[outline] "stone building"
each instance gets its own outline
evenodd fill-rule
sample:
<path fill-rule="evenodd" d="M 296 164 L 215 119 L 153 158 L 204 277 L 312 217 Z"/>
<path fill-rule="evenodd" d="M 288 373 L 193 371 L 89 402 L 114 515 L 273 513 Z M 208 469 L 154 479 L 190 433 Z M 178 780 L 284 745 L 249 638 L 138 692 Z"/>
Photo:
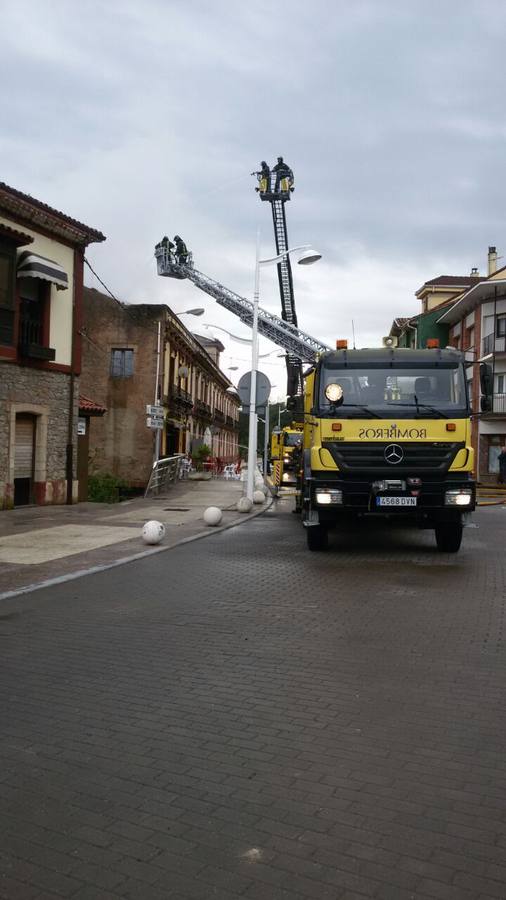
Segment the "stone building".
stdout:
<path fill-rule="evenodd" d="M 81 356 L 80 322 L 82 307 L 84 248 L 91 243 L 106 240 L 100 232 L 7 185 L 0 183 L 0 509 L 31 503 L 44 504 L 72 502 L 77 499 L 77 429 Z"/>
<path fill-rule="evenodd" d="M 161 456 L 190 452 L 203 442 L 209 444 L 214 455 L 228 461 L 238 456 L 238 396 L 230 392 L 231 383 L 219 367 L 219 347 L 212 347 L 214 359 L 165 304 L 124 304 L 94 289 L 85 288 L 82 334 L 84 343 L 81 391 L 107 409 L 107 415 L 94 421 L 89 443 L 90 472 L 110 473 L 125 481 L 132 488 L 143 488 L 148 481 L 155 453 L 155 432 L 146 425 L 146 407 L 156 402 L 163 407 L 163 427 L 161 431 L 159 451 Z"/>

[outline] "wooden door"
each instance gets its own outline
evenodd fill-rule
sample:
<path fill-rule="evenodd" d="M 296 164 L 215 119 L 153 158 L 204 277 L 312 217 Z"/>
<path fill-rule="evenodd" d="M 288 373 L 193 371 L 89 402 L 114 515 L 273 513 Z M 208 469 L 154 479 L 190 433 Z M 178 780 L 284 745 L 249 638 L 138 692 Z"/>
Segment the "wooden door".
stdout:
<path fill-rule="evenodd" d="M 14 483 L 14 506 L 30 505 L 33 501 L 33 488 L 35 441 L 35 424 L 36 420 L 34 416 L 21 414 L 16 416 L 15 433 Z"/>

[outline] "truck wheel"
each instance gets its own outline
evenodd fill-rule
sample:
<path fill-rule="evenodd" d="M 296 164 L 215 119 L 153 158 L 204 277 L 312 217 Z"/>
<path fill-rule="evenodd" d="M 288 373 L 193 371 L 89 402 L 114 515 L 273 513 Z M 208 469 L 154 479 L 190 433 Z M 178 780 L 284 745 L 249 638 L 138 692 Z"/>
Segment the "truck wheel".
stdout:
<path fill-rule="evenodd" d="M 455 553 L 459 551 L 461 544 L 463 531 L 463 527 L 461 523 L 455 524 L 445 524 L 437 525 L 435 529 L 436 542 L 438 551 L 443 552 Z"/>
<path fill-rule="evenodd" d="M 308 549 L 313 552 L 324 551 L 328 548 L 328 533 L 327 529 L 320 525 L 316 525 L 306 529 Z"/>

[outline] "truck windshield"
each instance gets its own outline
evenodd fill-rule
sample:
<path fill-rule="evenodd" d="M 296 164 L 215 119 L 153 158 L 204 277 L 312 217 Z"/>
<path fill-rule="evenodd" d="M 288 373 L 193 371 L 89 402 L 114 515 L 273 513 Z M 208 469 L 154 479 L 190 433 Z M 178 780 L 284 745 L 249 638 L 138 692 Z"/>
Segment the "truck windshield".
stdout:
<path fill-rule="evenodd" d="M 422 418 L 467 416 L 469 412 L 464 374 L 461 366 L 434 369 L 420 368 L 384 368 L 358 369 L 322 366 L 320 373 L 319 406 L 322 413 L 341 418 L 367 418 L 368 410 L 376 417 L 380 414 L 386 418 Z M 330 384 L 339 384 L 343 392 L 343 405 L 334 406 L 327 398 L 325 391 Z"/>
<path fill-rule="evenodd" d="M 299 431 L 295 433 L 285 433 L 284 438 L 284 447 L 296 447 L 301 443 L 302 439 L 302 435 Z"/>

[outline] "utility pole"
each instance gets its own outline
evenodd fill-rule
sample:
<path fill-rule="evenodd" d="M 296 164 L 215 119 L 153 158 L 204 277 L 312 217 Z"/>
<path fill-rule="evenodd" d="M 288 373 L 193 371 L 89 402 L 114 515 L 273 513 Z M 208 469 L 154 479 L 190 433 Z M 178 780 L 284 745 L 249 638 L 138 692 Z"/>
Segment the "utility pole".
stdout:
<path fill-rule="evenodd" d="M 160 366 L 161 344 L 161 320 L 158 321 L 157 344 L 157 352 L 156 375 L 154 398 L 154 406 L 158 405 L 159 401 L 159 388 Z M 158 427 L 155 431 L 155 439 L 154 462 L 158 461 L 160 454 L 160 439 L 161 431 Z"/>

